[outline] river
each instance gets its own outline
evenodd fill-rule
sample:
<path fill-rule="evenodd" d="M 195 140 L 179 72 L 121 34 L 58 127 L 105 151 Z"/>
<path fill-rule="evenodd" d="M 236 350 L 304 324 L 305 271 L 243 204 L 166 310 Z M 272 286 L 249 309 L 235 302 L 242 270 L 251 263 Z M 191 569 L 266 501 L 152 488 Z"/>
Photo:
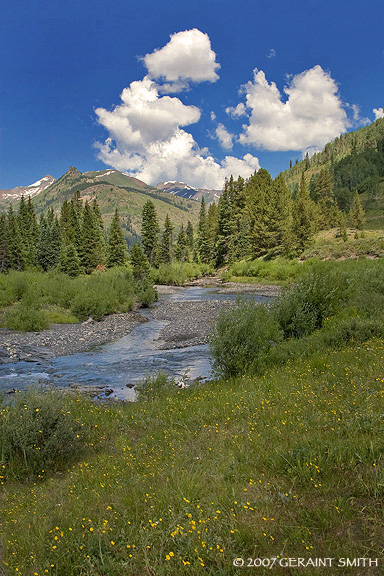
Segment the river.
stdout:
<path fill-rule="evenodd" d="M 38 363 L 22 362 L 0 366 L 0 390 L 20 389 L 37 381 L 61 387 L 77 384 L 84 386 L 106 386 L 114 390 L 110 396 L 119 399 L 134 400 L 136 392 L 126 384 L 135 384 L 147 375 L 162 370 L 173 377 L 181 377 L 188 369 L 188 379 L 200 377 L 204 379 L 211 377 L 211 368 L 208 344 L 161 350 L 159 337 L 167 322 L 154 319 L 151 310 L 145 310 L 141 313 L 146 316 L 148 321 L 137 326 L 131 333 L 116 341 L 108 343 L 90 351 L 67 356 L 63 356 Z M 211 288 L 189 287 L 172 290 L 170 294 L 161 294 L 159 305 L 164 301 L 181 302 L 234 300 L 239 294 L 222 294 Z M 267 297 L 249 293 L 246 298 L 251 298 L 259 302 L 266 301 Z"/>

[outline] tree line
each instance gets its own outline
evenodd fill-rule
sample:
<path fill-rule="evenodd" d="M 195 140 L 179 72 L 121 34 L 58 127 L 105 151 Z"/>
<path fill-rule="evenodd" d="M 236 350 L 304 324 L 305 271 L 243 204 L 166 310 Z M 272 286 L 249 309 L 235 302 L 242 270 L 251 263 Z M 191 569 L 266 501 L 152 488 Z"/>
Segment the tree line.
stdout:
<path fill-rule="evenodd" d="M 333 181 L 329 172 L 325 169 L 321 171 L 315 183 L 307 181 L 303 172 L 297 195 L 293 197 L 281 174 L 273 180 L 267 170 L 261 169 L 246 180 L 240 177 L 236 180 L 232 177 L 226 181 L 218 203 L 211 202 L 208 207 L 203 197 L 201 204 L 198 222 L 195 231 L 190 222 L 175 234 L 175 228 L 167 215 L 161 232 L 154 204 L 149 200 L 143 208 L 141 233 L 143 249 L 151 265 L 155 267 L 175 259 L 180 261 L 191 260 L 220 267 L 228 263 L 247 257 L 255 258 L 263 256 L 298 256 L 308 247 L 314 236 L 320 230 L 338 226 L 340 236 L 346 237 L 348 223 L 360 231 L 364 225 L 364 211 L 357 193 L 348 214 L 339 209 L 333 190 Z"/>
<path fill-rule="evenodd" d="M 63 203 L 59 215 L 55 214 L 52 208 L 37 218 L 31 198 L 26 199 L 22 196 L 17 212 L 11 205 L 7 214 L 0 214 L 0 272 L 6 272 L 10 270 L 22 270 L 30 266 L 36 266 L 45 271 L 55 268 L 71 276 L 77 276 L 83 273 L 91 273 L 96 267 L 111 267 L 124 264 L 127 259 L 127 245 L 124 238 L 119 215 L 116 209 L 108 234 L 106 231 L 99 206 L 96 200 L 82 202 L 79 191 L 70 200 Z"/>

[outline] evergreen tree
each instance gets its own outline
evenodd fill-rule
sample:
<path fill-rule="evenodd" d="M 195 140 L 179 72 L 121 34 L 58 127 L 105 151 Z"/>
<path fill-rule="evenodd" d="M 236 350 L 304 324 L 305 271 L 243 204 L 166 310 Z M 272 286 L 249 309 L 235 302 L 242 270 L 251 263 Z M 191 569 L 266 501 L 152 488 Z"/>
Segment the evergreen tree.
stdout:
<path fill-rule="evenodd" d="M 101 262 L 100 259 L 100 233 L 99 224 L 96 220 L 92 209 L 87 200 L 84 205 L 81 232 L 78 253 L 81 264 L 87 274 L 91 273 Z"/>
<path fill-rule="evenodd" d="M 186 233 L 188 243 L 188 247 L 191 252 L 193 252 L 194 246 L 194 232 L 193 227 L 190 221 L 187 222 Z"/>
<path fill-rule="evenodd" d="M 18 225 L 25 252 L 25 261 L 26 265 L 34 265 L 37 263 L 36 256 L 36 251 L 39 234 L 34 208 L 30 196 L 26 203 L 24 196 L 21 197 L 17 219 Z"/>
<path fill-rule="evenodd" d="M 317 219 L 317 212 L 315 203 L 311 200 L 308 188 L 305 179 L 304 173 L 302 173 L 299 190 L 294 204 L 293 219 L 293 226 L 295 246 L 297 252 L 301 253 L 309 244 L 318 228 Z"/>
<path fill-rule="evenodd" d="M 74 244 L 66 244 L 62 246 L 62 248 L 58 267 L 60 271 L 66 274 L 71 277 L 76 277 L 80 275 L 82 271 L 80 259 L 77 252 L 76 248 Z"/>
<path fill-rule="evenodd" d="M 253 257 L 258 257 L 266 253 L 273 245 L 273 233 L 271 225 L 271 221 L 273 218 L 273 203 L 271 199 L 273 192 L 272 180 L 268 171 L 264 169 L 260 169 L 259 171 L 254 173 L 248 180 L 245 187 L 246 203 L 246 208 L 249 221 L 249 229 L 250 252 Z"/>
<path fill-rule="evenodd" d="M 11 269 L 20 271 L 24 269 L 26 258 L 24 245 L 22 237 L 20 233 L 18 222 L 12 207 L 11 205 L 8 212 L 6 231 L 7 229 L 7 237 L 6 242 L 7 246 L 8 268 Z"/>
<path fill-rule="evenodd" d="M 136 281 L 141 281 L 145 279 L 149 276 L 150 269 L 150 265 L 147 257 L 140 243 L 136 243 L 131 246 L 129 257 L 130 261 L 132 267 L 133 275 Z"/>
<path fill-rule="evenodd" d="M 163 263 L 169 263 L 172 261 L 173 253 L 173 233 L 174 227 L 171 222 L 168 213 L 165 220 L 164 229 L 162 235 L 160 249 L 160 261 Z"/>
<path fill-rule="evenodd" d="M 96 228 L 96 232 L 97 236 L 96 241 L 98 245 L 99 251 L 100 252 L 98 265 L 102 265 L 105 263 L 106 247 L 106 240 L 104 224 L 100 208 L 95 198 L 92 203 L 92 207 Z"/>
<path fill-rule="evenodd" d="M 61 235 L 59 222 L 51 207 L 46 216 L 42 215 L 40 222 L 40 233 L 37 248 L 37 263 L 46 271 L 54 267 L 59 263 L 61 250 Z"/>
<path fill-rule="evenodd" d="M 155 206 L 151 200 L 148 200 L 144 205 L 142 213 L 142 225 L 141 232 L 143 248 L 146 255 L 149 261 L 152 265 L 155 264 L 155 258 L 158 241 L 159 226 Z"/>
<path fill-rule="evenodd" d="M 273 204 L 272 209 L 271 227 L 272 233 L 272 249 L 275 254 L 290 254 L 293 248 L 293 200 L 291 194 L 286 185 L 283 177 L 279 174 L 273 182 L 271 200 Z"/>
<path fill-rule="evenodd" d="M 335 226 L 339 220 L 339 211 L 335 202 L 334 189 L 334 182 L 331 173 L 326 169 L 322 169 L 315 180 L 314 193 L 314 198 L 317 203 L 319 208 L 320 220 L 319 222 L 320 228 L 326 229 Z"/>
<path fill-rule="evenodd" d="M 107 253 L 107 263 L 108 267 L 117 266 L 122 266 L 126 263 L 127 257 L 127 245 L 123 233 L 120 219 L 117 208 L 116 208 L 114 216 L 111 225 L 109 233 Z"/>
<path fill-rule="evenodd" d="M 365 222 L 365 214 L 359 195 L 355 193 L 349 214 L 352 226 L 358 230 L 362 230 Z"/>
<path fill-rule="evenodd" d="M 185 234 L 183 223 L 182 225 L 176 239 L 175 248 L 175 255 L 178 261 L 184 262 L 188 257 L 188 239 L 186 233 Z"/>
<path fill-rule="evenodd" d="M 213 254 L 216 242 L 218 227 L 219 210 L 217 204 L 214 202 L 210 202 L 207 213 L 207 234 L 209 246 L 210 253 Z"/>
<path fill-rule="evenodd" d="M 8 256 L 7 229 L 7 219 L 5 214 L 1 214 L 0 217 L 0 273 L 5 273 L 8 269 L 9 265 Z"/>
<path fill-rule="evenodd" d="M 204 196 L 201 201 L 201 205 L 199 214 L 199 218 L 197 230 L 196 246 L 197 250 L 197 255 L 200 261 L 204 263 L 208 263 L 211 258 L 209 243 L 208 229 L 207 222 L 207 216 L 206 205 Z"/>
<path fill-rule="evenodd" d="M 218 212 L 218 221 L 216 241 L 214 255 L 214 259 L 216 267 L 221 267 L 227 262 L 231 235 L 233 230 L 231 216 L 231 205 L 228 190 L 225 187 L 219 201 Z"/>

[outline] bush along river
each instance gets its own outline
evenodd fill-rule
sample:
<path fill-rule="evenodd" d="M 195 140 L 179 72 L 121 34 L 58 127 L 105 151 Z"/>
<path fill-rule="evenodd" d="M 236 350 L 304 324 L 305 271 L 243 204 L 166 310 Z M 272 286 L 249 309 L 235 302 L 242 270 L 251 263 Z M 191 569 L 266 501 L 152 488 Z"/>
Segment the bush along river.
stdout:
<path fill-rule="evenodd" d="M 229 283 L 215 287 L 191 286 L 183 288 L 159 286 L 159 301 L 149 309 L 134 313 L 112 315 L 99 322 L 88 321 L 78 325 L 56 325 L 40 333 L 20 333 L 2 329 L 0 333 L 0 391 L 10 393 L 38 381 L 62 388 L 71 387 L 99 398 L 105 397 L 131 401 L 135 399 L 134 385 L 147 376 L 161 370 L 175 378 L 179 378 L 187 372 L 188 380 L 211 378 L 211 368 L 207 341 L 211 327 L 223 307 L 233 305 L 239 295 L 260 302 L 268 301 L 278 293 L 278 287 L 254 285 L 237 285 Z"/>

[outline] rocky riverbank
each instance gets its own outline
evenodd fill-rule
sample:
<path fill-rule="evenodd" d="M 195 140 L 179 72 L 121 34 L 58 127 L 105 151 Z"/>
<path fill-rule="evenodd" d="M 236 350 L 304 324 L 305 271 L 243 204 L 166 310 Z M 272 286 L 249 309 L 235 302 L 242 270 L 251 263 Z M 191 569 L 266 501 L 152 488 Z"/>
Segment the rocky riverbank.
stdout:
<path fill-rule="evenodd" d="M 5 329 L 0 329 L 0 364 L 22 361 L 33 362 L 39 362 L 55 357 L 64 356 L 86 351 L 105 343 L 119 339 L 128 334 L 141 323 L 148 320 L 136 312 L 130 312 L 121 314 L 112 314 L 98 322 L 89 320 L 81 324 L 53 324 L 49 329 L 38 332 L 17 332 Z"/>
<path fill-rule="evenodd" d="M 128 334 L 138 325 L 148 320 L 136 311 L 127 313 L 109 315 L 99 322 L 90 320 L 80 324 L 56 324 L 40 332 L 18 332 L 0 328 L 0 364 L 22 361 L 33 362 L 41 362 L 53 357 L 64 356 L 86 351 L 105 343 L 117 340 Z M 202 301 L 178 301 L 177 295 L 183 293 L 184 287 L 158 286 L 160 301 L 153 307 L 152 314 L 154 319 L 168 322 L 160 335 L 160 348 L 165 349 L 186 347 L 206 343 L 212 324 L 217 318 L 220 311 L 223 307 L 234 305 L 233 300 L 223 298 L 224 294 L 242 293 L 273 297 L 279 293 L 280 287 L 251 284 L 222 283 L 217 279 L 201 279 L 188 285 L 214 289 L 220 298 Z M 162 295 L 175 295 L 176 300 L 162 299 Z"/>

